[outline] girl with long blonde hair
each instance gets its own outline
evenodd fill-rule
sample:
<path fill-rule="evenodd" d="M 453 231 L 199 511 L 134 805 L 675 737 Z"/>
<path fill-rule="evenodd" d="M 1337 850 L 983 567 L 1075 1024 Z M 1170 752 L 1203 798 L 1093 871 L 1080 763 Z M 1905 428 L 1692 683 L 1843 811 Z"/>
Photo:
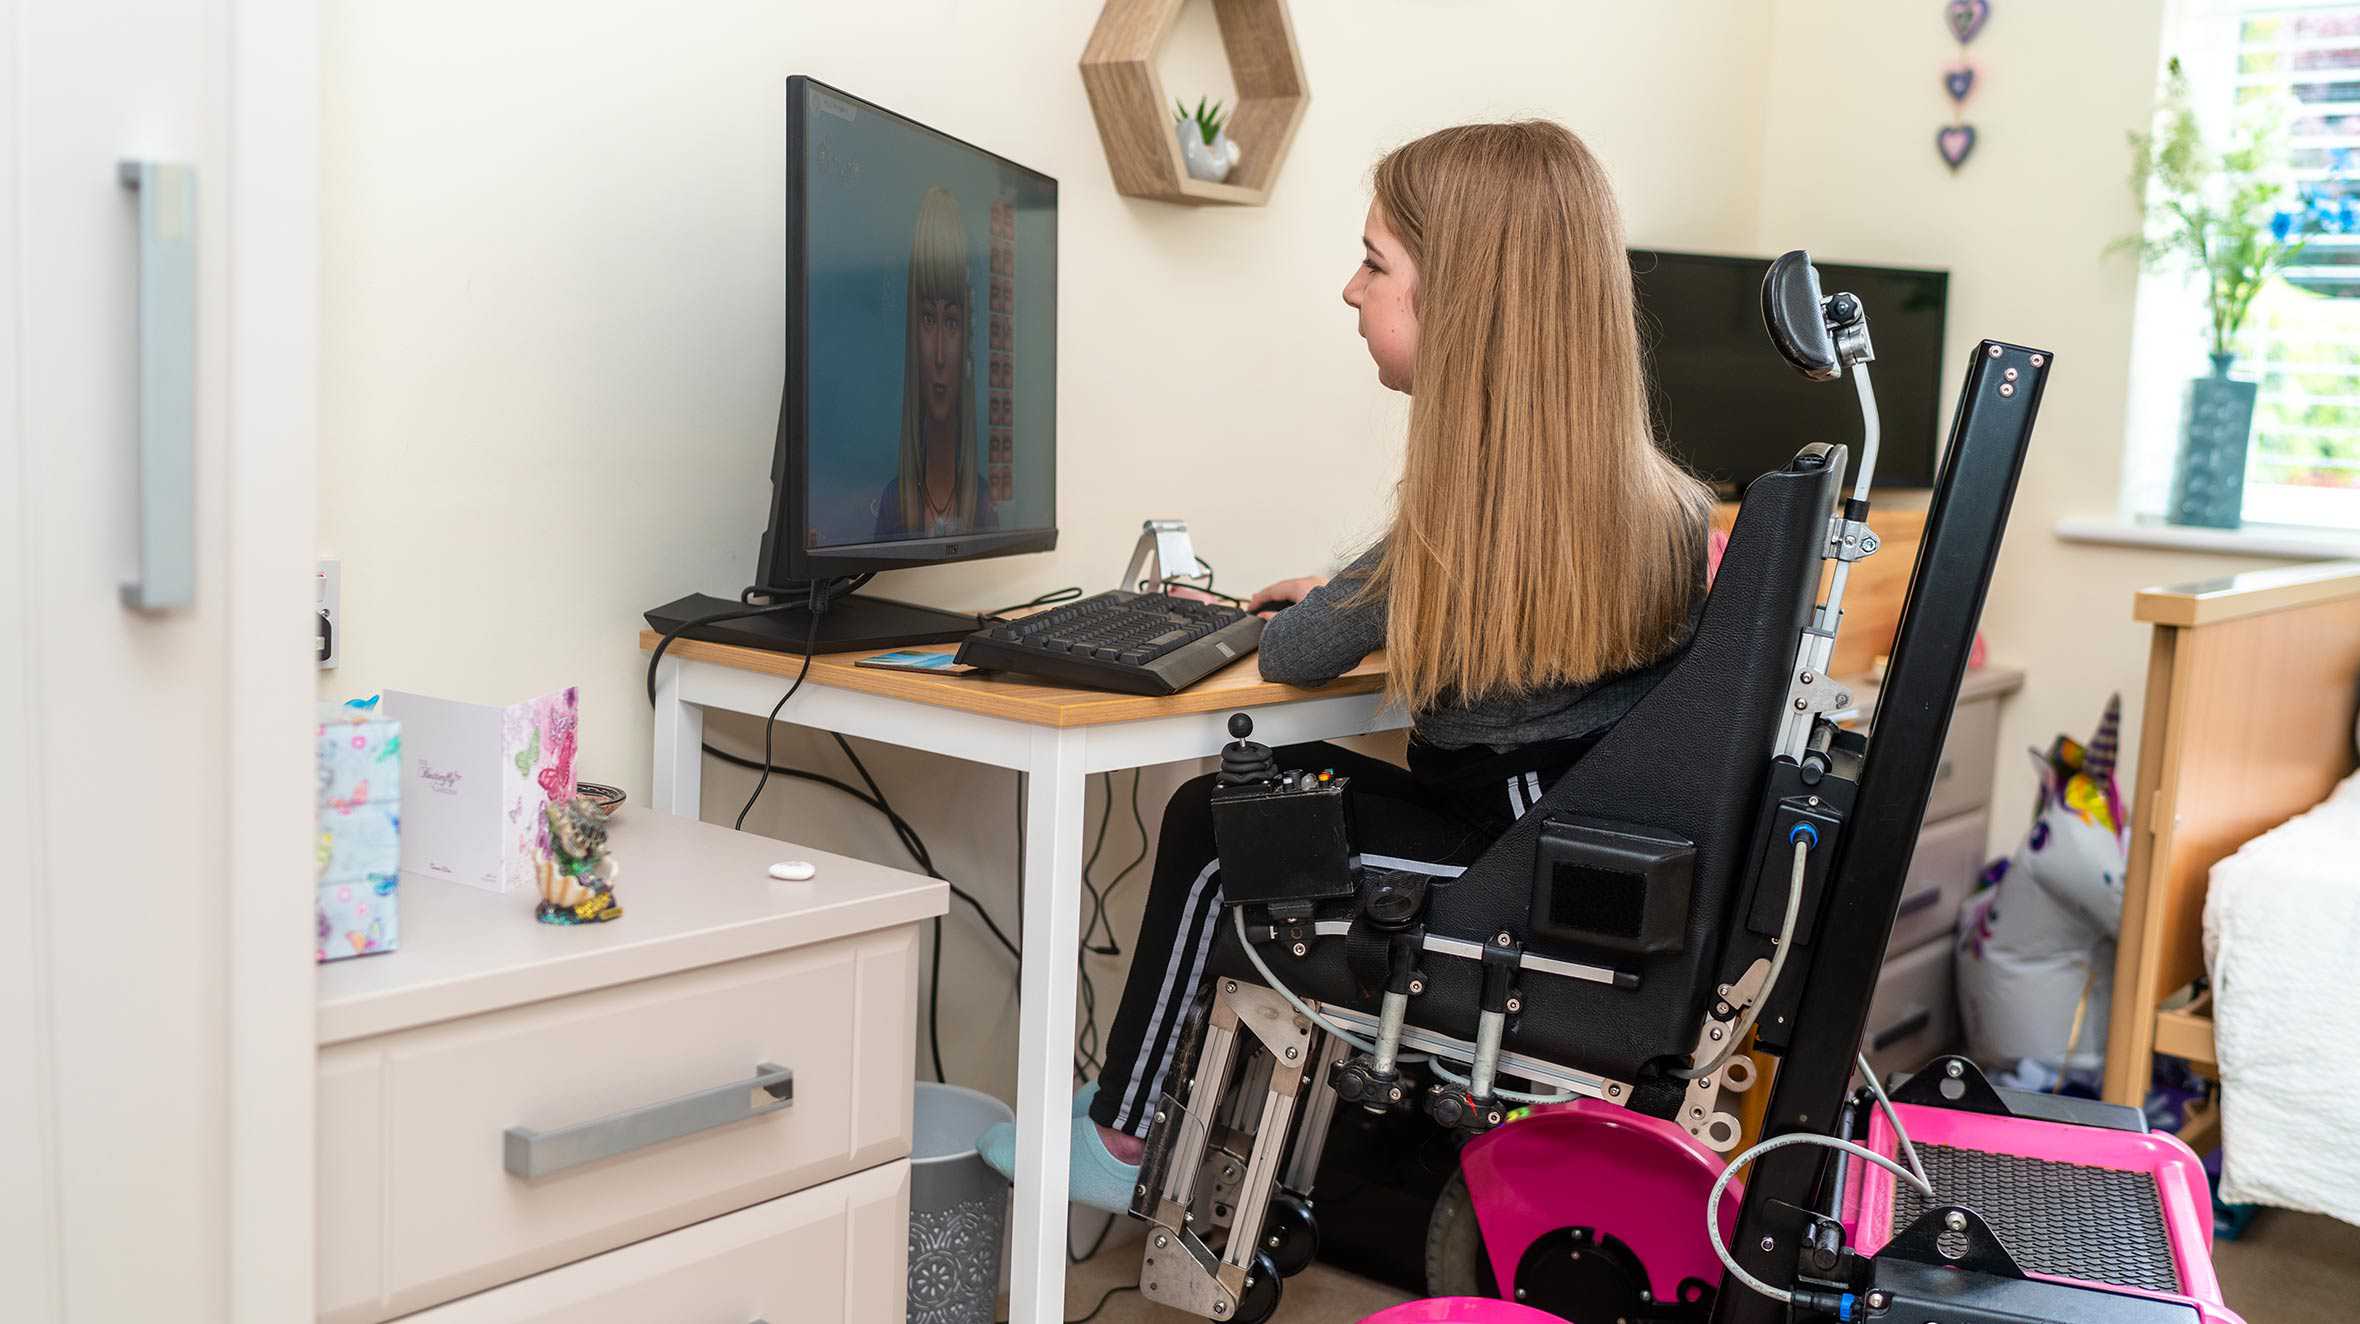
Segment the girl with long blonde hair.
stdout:
<path fill-rule="evenodd" d="M 975 438 L 976 399 L 969 339 L 973 323 L 968 236 L 957 200 L 949 190 L 934 185 L 921 196 L 906 278 L 907 311 L 898 468 L 877 499 L 875 538 L 881 541 L 943 536 L 996 527 L 996 518 L 984 487 Z"/>
<path fill-rule="evenodd" d="M 1574 134 L 1551 122 L 1524 122 L 1447 128 L 1394 150 L 1377 165 L 1359 267 L 1343 291 L 1384 386 L 1411 395 L 1406 454 L 1388 534 L 1334 577 L 1283 580 L 1256 593 L 1252 606 L 1271 615 L 1259 651 L 1266 679 L 1321 684 L 1385 648 L 1389 691 L 1414 717 L 1406 770 L 1324 744 L 1279 751 L 1280 767 L 1334 770 L 1353 779 L 1353 842 L 1361 852 L 1438 874 L 1472 862 L 1647 693 L 1692 631 L 1705 590 L 1709 491 L 1654 445 L 1623 228 L 1603 167 Z M 1100 1073 L 1078 1094 L 1071 1157 L 1073 1199 L 1107 1210 L 1129 1207 L 1142 1140 L 1221 921 L 1220 874 L 1206 776 L 1186 784 L 1167 806 L 1139 939 Z M 979 1148 L 1004 1173 L 1013 1169 L 1013 1128 L 994 1129 Z"/>

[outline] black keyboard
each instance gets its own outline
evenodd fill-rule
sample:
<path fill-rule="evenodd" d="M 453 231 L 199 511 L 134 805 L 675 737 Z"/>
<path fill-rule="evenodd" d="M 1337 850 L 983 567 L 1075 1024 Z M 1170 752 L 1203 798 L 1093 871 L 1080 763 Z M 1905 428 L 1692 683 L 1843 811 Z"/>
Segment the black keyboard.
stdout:
<path fill-rule="evenodd" d="M 966 638 L 959 648 L 956 661 L 982 668 L 1027 673 L 1077 686 L 1155 695 L 1171 695 L 1257 649 L 1264 619 L 1233 607 L 1153 594 L 1111 590 L 1025 617 L 997 623 Z"/>

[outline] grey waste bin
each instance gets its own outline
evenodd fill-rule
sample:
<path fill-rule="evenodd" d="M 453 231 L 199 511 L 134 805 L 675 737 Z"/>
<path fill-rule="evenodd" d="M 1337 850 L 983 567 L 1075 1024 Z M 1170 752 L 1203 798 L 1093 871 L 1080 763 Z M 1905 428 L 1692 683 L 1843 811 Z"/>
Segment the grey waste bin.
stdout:
<path fill-rule="evenodd" d="M 975 1153 L 976 1140 L 991 1126 L 1013 1120 L 1013 1112 L 995 1097 L 964 1088 L 921 1081 L 916 1087 L 908 1250 L 908 1324 L 994 1324 L 1009 1196 L 1008 1183 Z"/>

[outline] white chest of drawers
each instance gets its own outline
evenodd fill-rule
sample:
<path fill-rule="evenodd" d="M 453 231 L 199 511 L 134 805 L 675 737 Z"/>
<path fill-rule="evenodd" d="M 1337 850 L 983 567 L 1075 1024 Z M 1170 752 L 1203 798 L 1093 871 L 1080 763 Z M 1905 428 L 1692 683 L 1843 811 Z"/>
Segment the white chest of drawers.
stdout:
<path fill-rule="evenodd" d="M 947 889 L 930 879 L 635 808 L 614 820 L 620 921 L 573 929 L 534 923 L 531 896 L 404 880 L 402 951 L 323 966 L 319 986 L 318 1315 L 331 1324 L 648 1320 L 870 1324 L 902 1317 L 919 923 L 946 909 Z M 819 875 L 803 884 L 770 880 L 768 865 L 789 856 L 813 859 Z"/>
<path fill-rule="evenodd" d="M 1870 1009 L 1864 1045 L 1872 1065 L 1882 1073 L 1913 1069 L 1955 1045 L 1958 1029 L 1952 974 L 1953 937 L 1960 904 L 1973 892 L 1985 862 L 2002 701 L 2024 683 L 2022 671 L 1991 666 L 1967 673 L 1947 734 Z M 1865 711 L 1873 711 L 1876 686 L 1857 682 L 1852 686 Z"/>

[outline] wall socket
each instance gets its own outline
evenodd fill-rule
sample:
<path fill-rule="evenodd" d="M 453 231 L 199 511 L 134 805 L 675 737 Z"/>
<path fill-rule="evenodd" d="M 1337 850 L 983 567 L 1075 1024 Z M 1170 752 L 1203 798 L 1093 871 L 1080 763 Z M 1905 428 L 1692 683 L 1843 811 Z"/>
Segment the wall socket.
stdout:
<path fill-rule="evenodd" d="M 340 609 L 340 561 L 333 559 L 320 559 L 315 574 L 315 623 L 317 663 L 320 670 L 334 669 L 338 664 L 343 624 Z"/>

